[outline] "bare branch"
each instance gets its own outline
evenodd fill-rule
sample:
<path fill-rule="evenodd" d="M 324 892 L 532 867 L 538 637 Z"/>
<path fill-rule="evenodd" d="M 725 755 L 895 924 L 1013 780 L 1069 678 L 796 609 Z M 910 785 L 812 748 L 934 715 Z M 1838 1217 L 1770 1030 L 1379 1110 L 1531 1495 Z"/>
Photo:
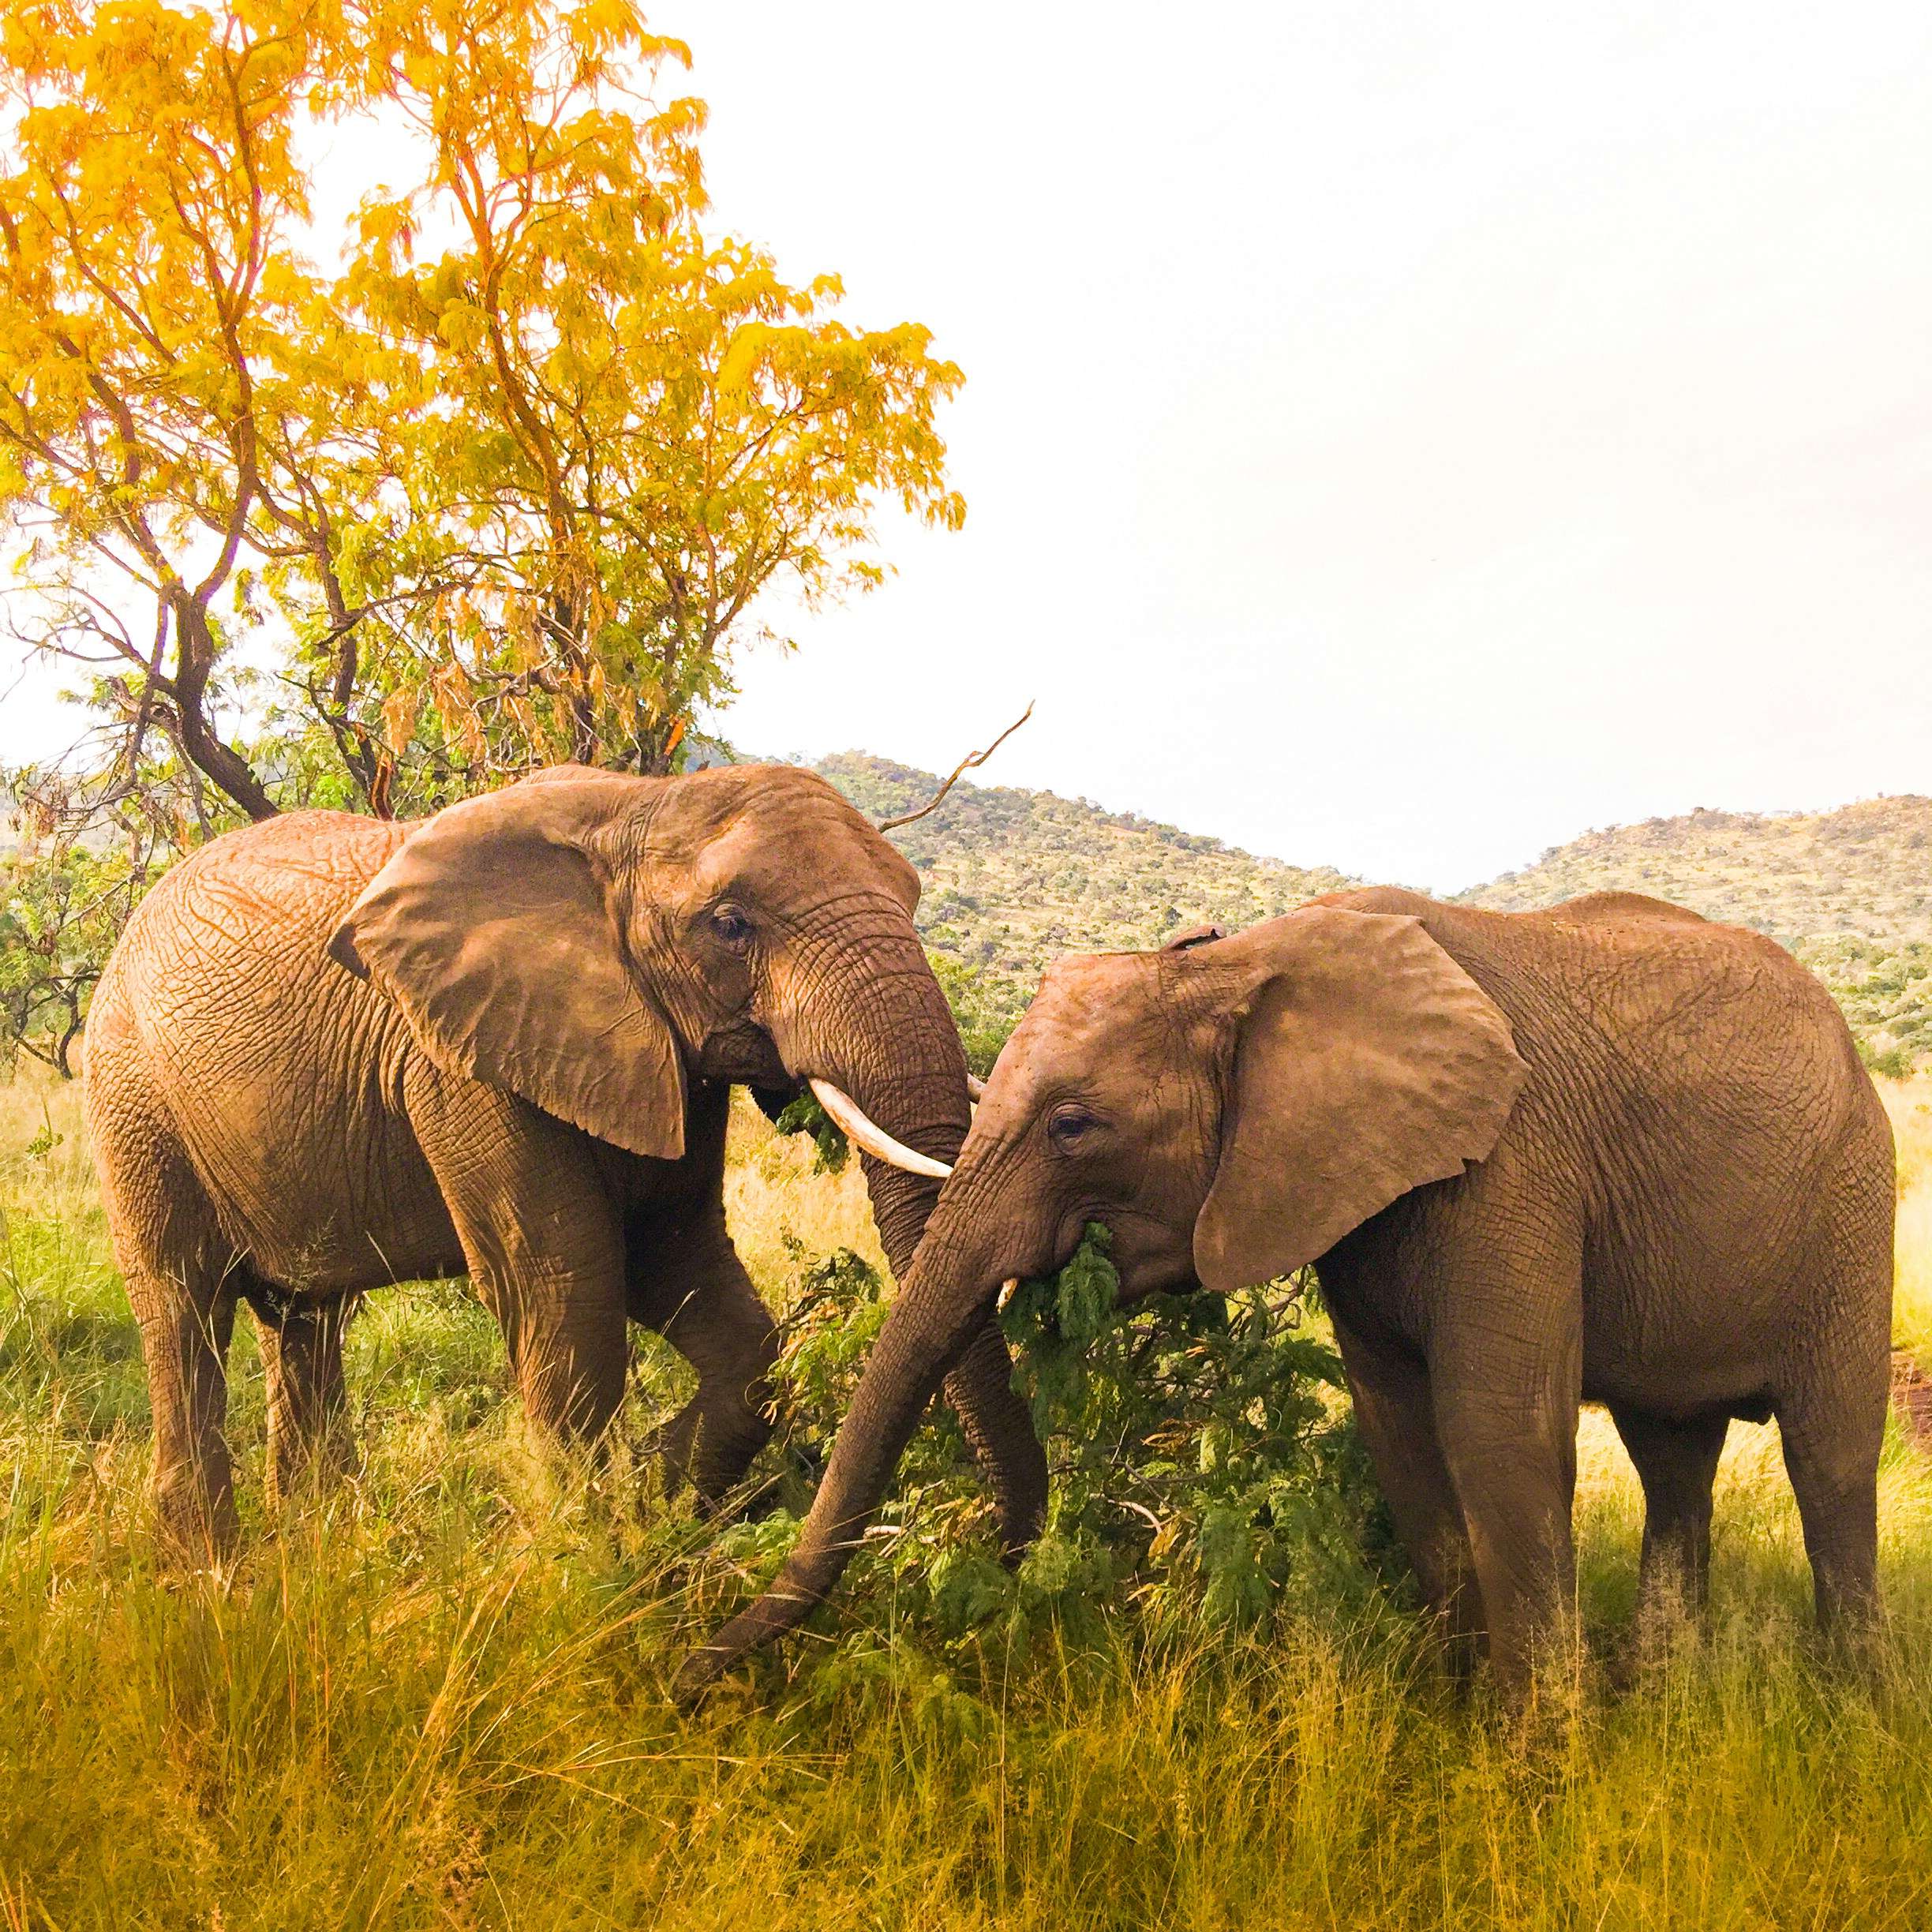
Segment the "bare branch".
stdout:
<path fill-rule="evenodd" d="M 1035 703 L 1031 701 L 1024 713 L 984 750 L 971 753 L 957 766 L 928 803 L 915 812 L 877 823 L 876 829 L 883 832 L 901 827 L 930 814 L 937 808 L 960 777 L 968 770 L 982 766 L 998 747 L 1031 717 Z"/>

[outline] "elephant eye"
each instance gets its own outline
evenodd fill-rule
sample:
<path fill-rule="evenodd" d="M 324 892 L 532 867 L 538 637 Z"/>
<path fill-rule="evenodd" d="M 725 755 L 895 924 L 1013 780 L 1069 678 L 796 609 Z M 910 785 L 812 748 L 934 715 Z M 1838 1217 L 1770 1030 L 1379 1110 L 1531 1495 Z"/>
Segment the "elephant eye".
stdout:
<path fill-rule="evenodd" d="M 1095 1115 L 1084 1106 L 1073 1104 L 1059 1107 L 1050 1115 L 1047 1125 L 1048 1137 L 1054 1145 L 1063 1151 L 1070 1151 L 1078 1147 L 1099 1123 Z"/>
<path fill-rule="evenodd" d="M 724 905 L 714 909 L 710 915 L 712 927 L 717 936 L 729 946 L 739 947 L 749 942 L 752 930 L 750 920 L 735 906 Z"/>

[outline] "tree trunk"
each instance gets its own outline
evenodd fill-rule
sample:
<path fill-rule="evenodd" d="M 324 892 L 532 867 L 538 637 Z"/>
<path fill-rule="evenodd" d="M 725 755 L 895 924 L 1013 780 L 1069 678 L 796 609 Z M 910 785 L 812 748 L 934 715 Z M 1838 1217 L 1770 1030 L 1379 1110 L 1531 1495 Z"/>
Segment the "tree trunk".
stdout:
<path fill-rule="evenodd" d="M 256 822 L 277 814 L 278 809 L 244 758 L 217 737 L 205 713 L 206 690 L 215 661 L 215 641 L 204 607 L 184 590 L 173 597 L 178 651 L 178 668 L 172 687 L 182 750 L 197 768 Z"/>

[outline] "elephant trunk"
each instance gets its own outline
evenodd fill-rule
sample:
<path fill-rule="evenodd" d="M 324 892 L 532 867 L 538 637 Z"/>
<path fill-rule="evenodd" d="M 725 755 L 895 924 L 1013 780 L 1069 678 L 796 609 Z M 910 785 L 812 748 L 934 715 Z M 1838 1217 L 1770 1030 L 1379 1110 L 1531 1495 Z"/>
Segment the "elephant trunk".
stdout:
<path fill-rule="evenodd" d="M 893 902 L 862 923 L 848 912 L 844 942 L 812 983 L 799 987 L 792 1037 L 780 1043 L 788 1067 L 830 1080 L 886 1133 L 914 1151 L 950 1166 L 964 1138 L 971 1118 L 964 1057 L 949 1010 L 904 911 Z M 939 1178 L 914 1174 L 862 1154 L 862 1163 L 881 1240 L 896 1277 L 904 1279 L 939 1193 Z"/>
<path fill-rule="evenodd" d="M 992 1494 L 998 1537 L 1009 1558 L 1016 1558 L 1035 1539 L 1044 1521 L 1049 1485 L 1045 1455 L 1028 1406 L 1012 1387 L 1013 1363 L 1005 1339 L 989 1303 L 944 1378 L 945 1397 L 957 1413 Z M 904 1284 L 941 1185 L 867 1159 L 863 1161 L 875 1217 L 897 1281 Z M 938 1157 L 951 1161 L 957 1148 Z"/>
<path fill-rule="evenodd" d="M 678 1673 L 674 1694 L 687 1702 L 751 1650 L 799 1624 L 831 1590 L 859 1543 L 933 1394 L 949 1369 L 956 1378 L 981 1348 L 989 1327 L 1005 1365 L 1005 1342 L 992 1319 L 990 1297 L 957 1294 L 962 1272 L 932 1255 L 930 1245 L 904 1284 L 884 1324 L 794 1552 L 766 1593 L 686 1657 Z M 1028 1421 L 1026 1432 L 1041 1462 L 1043 1498 L 1044 1462 Z"/>
<path fill-rule="evenodd" d="M 896 905 L 871 930 L 850 936 L 841 958 L 845 986 L 822 1009 L 847 1018 L 838 1043 L 814 1043 L 806 1063 L 841 1086 L 874 1121 L 906 1146 L 949 1166 L 957 1159 L 971 1120 L 966 1066 L 955 1023 L 915 933 Z M 945 1378 L 945 1395 L 959 1417 L 992 1492 L 999 1537 L 1010 1554 L 1023 1550 L 1036 1536 L 1044 1517 L 1048 1488 L 1045 1457 L 1027 1407 L 1010 1387 L 1013 1364 L 990 1306 L 982 1311 L 977 1331 L 965 1339 Z M 942 1183 L 862 1155 L 861 1162 L 880 1238 L 897 1282 L 906 1283 Z"/>

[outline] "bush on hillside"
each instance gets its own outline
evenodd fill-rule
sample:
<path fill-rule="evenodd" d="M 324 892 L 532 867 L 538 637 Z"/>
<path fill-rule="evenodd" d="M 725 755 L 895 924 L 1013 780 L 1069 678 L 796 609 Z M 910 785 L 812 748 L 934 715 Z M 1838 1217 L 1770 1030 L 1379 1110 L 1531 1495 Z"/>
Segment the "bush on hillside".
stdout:
<path fill-rule="evenodd" d="M 927 956 L 957 1025 L 969 1069 L 983 1079 L 990 1074 L 998 1055 L 1030 1004 L 1032 988 L 1027 982 L 987 968 L 974 968 L 957 957 L 929 946 Z"/>
<path fill-rule="evenodd" d="M 1932 1050 L 1932 944 L 1918 941 L 1893 944 L 1844 934 L 1800 941 L 1792 948 L 1800 961 L 1823 982 L 1846 1016 L 1863 1061 L 1874 1072 L 1892 1077 L 1908 1077 Z"/>

